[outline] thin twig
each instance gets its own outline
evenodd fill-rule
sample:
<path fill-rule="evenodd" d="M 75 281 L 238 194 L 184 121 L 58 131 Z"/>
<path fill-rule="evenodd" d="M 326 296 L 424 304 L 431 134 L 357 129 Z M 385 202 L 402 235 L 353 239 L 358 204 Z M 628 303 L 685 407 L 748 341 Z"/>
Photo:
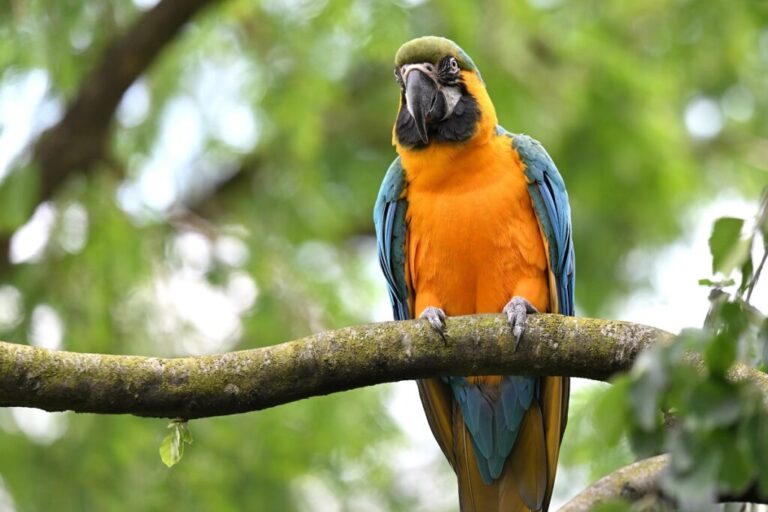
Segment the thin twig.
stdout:
<path fill-rule="evenodd" d="M 746 302 L 749 304 L 753 290 L 759 278 L 765 263 L 768 258 L 768 250 L 765 250 L 762 258 L 760 263 L 753 276 L 748 287 L 746 298 Z"/>

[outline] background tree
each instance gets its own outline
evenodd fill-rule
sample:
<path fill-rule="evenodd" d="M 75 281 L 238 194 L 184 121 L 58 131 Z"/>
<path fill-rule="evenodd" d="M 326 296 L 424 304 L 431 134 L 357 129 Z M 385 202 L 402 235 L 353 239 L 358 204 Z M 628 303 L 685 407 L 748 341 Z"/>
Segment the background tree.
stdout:
<path fill-rule="evenodd" d="M 571 196 L 578 261 L 577 310 L 582 315 L 613 317 L 626 294 L 650 284 L 654 251 L 686 233 L 688 212 L 725 190 L 755 199 L 766 180 L 768 8 L 757 1 L 723 6 L 704 1 L 653 1 L 637 5 L 550 1 L 468 3 L 456 0 L 393 3 L 368 0 L 180 2 L 55 2 L 4 0 L 0 10 L 0 339 L 86 351 L 162 355 L 198 354 L 247 347 L 247 339 L 271 343 L 380 317 L 386 295 L 378 278 L 370 215 L 378 184 L 394 153 L 388 140 L 398 98 L 391 74 L 393 51 L 410 37 L 434 32 L 455 39 L 473 55 L 494 98 L 500 119 L 508 129 L 532 134 L 544 143 L 564 174 Z M 0 476 L 17 509 L 150 509 L 179 505 L 191 510 L 237 510 L 257 504 L 269 509 L 303 509 L 310 498 L 344 509 L 436 510 L 402 475 L 403 465 L 395 455 L 403 437 L 387 410 L 388 388 L 372 388 L 299 403 L 264 412 L 195 422 L 195 449 L 170 472 L 155 457 L 165 423 L 132 418 L 61 415 L 40 417 L 26 410 L 0 410 Z M 613 451 L 591 465 L 597 476 L 625 461 Z M 572 448 L 595 462 L 596 441 Z M 585 459 L 565 454 L 564 461 L 585 471 Z M 42 130 L 59 122 L 61 129 L 35 143 Z"/>

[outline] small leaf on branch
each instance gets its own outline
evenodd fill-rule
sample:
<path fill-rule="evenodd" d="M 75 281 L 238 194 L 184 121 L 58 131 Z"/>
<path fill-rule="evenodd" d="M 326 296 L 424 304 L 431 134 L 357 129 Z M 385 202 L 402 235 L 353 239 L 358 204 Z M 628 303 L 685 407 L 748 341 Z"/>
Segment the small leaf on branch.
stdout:
<path fill-rule="evenodd" d="M 740 268 L 741 276 L 741 282 L 739 286 L 738 292 L 740 297 L 748 290 L 752 281 L 753 271 L 754 273 L 753 261 L 750 253 L 748 252 Z"/>
<path fill-rule="evenodd" d="M 712 264 L 713 272 L 720 272 L 727 277 L 734 268 L 741 266 L 749 252 L 752 239 L 741 239 L 741 231 L 744 223 L 744 219 L 729 217 L 724 217 L 716 220 L 713 227 L 712 233 L 709 239 L 709 245 L 712 257 Z"/>
<path fill-rule="evenodd" d="M 171 431 L 163 440 L 159 448 L 159 452 L 162 462 L 169 468 L 173 466 L 179 462 L 183 456 L 184 452 L 184 445 L 193 443 L 193 439 L 186 420 L 177 419 L 170 422 L 167 427 Z"/>
<path fill-rule="evenodd" d="M 703 278 L 698 280 L 698 284 L 702 286 L 721 288 L 734 285 L 735 281 L 732 278 L 720 280 L 714 280 L 707 278 Z"/>

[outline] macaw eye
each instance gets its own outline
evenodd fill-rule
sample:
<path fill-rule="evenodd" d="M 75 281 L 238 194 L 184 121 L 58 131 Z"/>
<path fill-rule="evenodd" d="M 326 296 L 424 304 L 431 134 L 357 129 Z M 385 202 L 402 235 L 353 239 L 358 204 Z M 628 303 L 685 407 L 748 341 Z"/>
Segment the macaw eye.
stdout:
<path fill-rule="evenodd" d="M 458 74 L 460 70 L 459 65 L 457 61 L 454 57 L 451 57 L 449 61 L 449 68 L 450 72 L 454 74 Z"/>

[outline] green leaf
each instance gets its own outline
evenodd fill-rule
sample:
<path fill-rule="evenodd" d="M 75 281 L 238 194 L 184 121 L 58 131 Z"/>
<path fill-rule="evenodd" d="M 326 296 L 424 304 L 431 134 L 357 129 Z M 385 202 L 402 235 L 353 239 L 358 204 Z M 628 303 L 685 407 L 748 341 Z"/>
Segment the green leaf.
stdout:
<path fill-rule="evenodd" d="M 754 270 L 753 265 L 753 261 L 751 256 L 751 252 L 748 251 L 745 259 L 740 269 L 741 275 L 741 282 L 738 291 L 741 297 L 747 290 L 751 281 Z M 751 242 L 749 245 L 751 246 Z"/>
<path fill-rule="evenodd" d="M 696 415 L 704 428 L 711 428 L 727 426 L 736 422 L 739 418 L 742 411 L 738 390 L 731 384 L 723 381 L 707 380 L 700 383 L 693 391 L 690 397 L 690 411 Z"/>
<path fill-rule="evenodd" d="M 732 279 L 726 279 L 714 281 L 714 280 L 707 278 L 703 278 L 698 280 L 698 284 L 703 286 L 712 287 L 722 288 L 734 285 L 735 281 Z"/>
<path fill-rule="evenodd" d="M 748 252 L 749 246 L 746 240 L 741 240 L 740 234 L 745 220 L 738 218 L 724 217 L 716 220 L 713 227 L 712 233 L 709 239 L 709 245 L 712 257 L 712 266 L 713 272 L 720 272 L 727 277 L 733 269 L 741 265 Z"/>
<path fill-rule="evenodd" d="M 187 422 L 180 422 L 178 423 L 181 436 L 181 442 L 188 444 L 193 444 L 193 438 Z"/>
<path fill-rule="evenodd" d="M 640 457 L 648 457 L 657 455 L 663 451 L 662 447 L 664 444 L 664 436 L 663 423 L 661 420 L 661 414 L 659 414 L 659 420 L 656 426 L 653 430 L 644 430 L 634 425 L 630 430 L 629 441 L 632 451 Z"/>
<path fill-rule="evenodd" d="M 704 361 L 708 369 L 715 375 L 722 375 L 729 370 L 735 361 L 737 353 L 737 339 L 728 335 L 724 332 L 714 337 L 714 338 L 704 351 Z"/>
<path fill-rule="evenodd" d="M 724 302 L 719 310 L 719 314 L 723 322 L 725 330 L 734 341 L 749 327 L 750 321 L 747 309 L 742 301 L 733 301 L 731 302 Z"/>
<path fill-rule="evenodd" d="M 762 344 L 762 356 L 761 367 L 765 367 L 768 363 L 768 317 L 762 321 L 758 331 L 758 341 L 761 346 Z M 765 369 L 760 368 L 761 371 L 766 372 Z"/>
<path fill-rule="evenodd" d="M 758 469 L 758 484 L 762 493 L 768 492 L 768 435 L 765 434 L 768 432 L 768 415 L 763 408 L 751 423 L 754 454 Z"/>
<path fill-rule="evenodd" d="M 177 431 L 174 431 L 165 436 L 160 446 L 159 453 L 162 461 L 167 467 L 171 467 L 179 462 L 183 453 L 181 447 L 180 438 Z"/>
<path fill-rule="evenodd" d="M 636 422 L 639 427 L 647 431 L 651 431 L 657 427 L 659 422 L 661 395 L 668 385 L 668 376 L 663 363 L 664 347 L 656 346 L 640 354 L 634 364 L 631 373 L 633 380 L 629 391 L 630 401 Z"/>
<path fill-rule="evenodd" d="M 675 459 L 676 453 L 674 450 L 670 455 L 670 472 L 662 477 L 661 485 L 663 490 L 671 497 L 678 500 L 683 510 L 710 510 L 716 495 L 718 469 L 720 465 L 720 458 L 718 453 L 709 455 L 691 466 L 689 470 L 682 472 L 675 471 Z M 682 439 L 678 448 L 677 454 L 682 453 L 678 450 L 689 443 Z"/>
<path fill-rule="evenodd" d="M 689 432 L 678 429 L 673 429 L 667 435 L 665 441 L 665 450 L 669 452 L 670 458 L 669 467 L 671 472 L 675 474 L 685 474 L 691 472 L 695 467 L 695 449 L 694 442 Z"/>
<path fill-rule="evenodd" d="M 168 424 L 167 428 L 172 430 L 169 434 L 165 436 L 159 448 L 159 452 L 162 462 L 169 468 L 173 466 L 179 462 L 184 455 L 184 444 L 191 444 L 193 440 L 186 421 L 180 420 L 173 420 Z"/>
<path fill-rule="evenodd" d="M 746 441 L 737 438 L 733 445 L 728 449 L 723 450 L 723 459 L 720 468 L 720 482 L 725 485 L 727 490 L 735 494 L 742 492 L 752 481 L 755 474 L 756 470 L 753 458 L 746 445 Z"/>

